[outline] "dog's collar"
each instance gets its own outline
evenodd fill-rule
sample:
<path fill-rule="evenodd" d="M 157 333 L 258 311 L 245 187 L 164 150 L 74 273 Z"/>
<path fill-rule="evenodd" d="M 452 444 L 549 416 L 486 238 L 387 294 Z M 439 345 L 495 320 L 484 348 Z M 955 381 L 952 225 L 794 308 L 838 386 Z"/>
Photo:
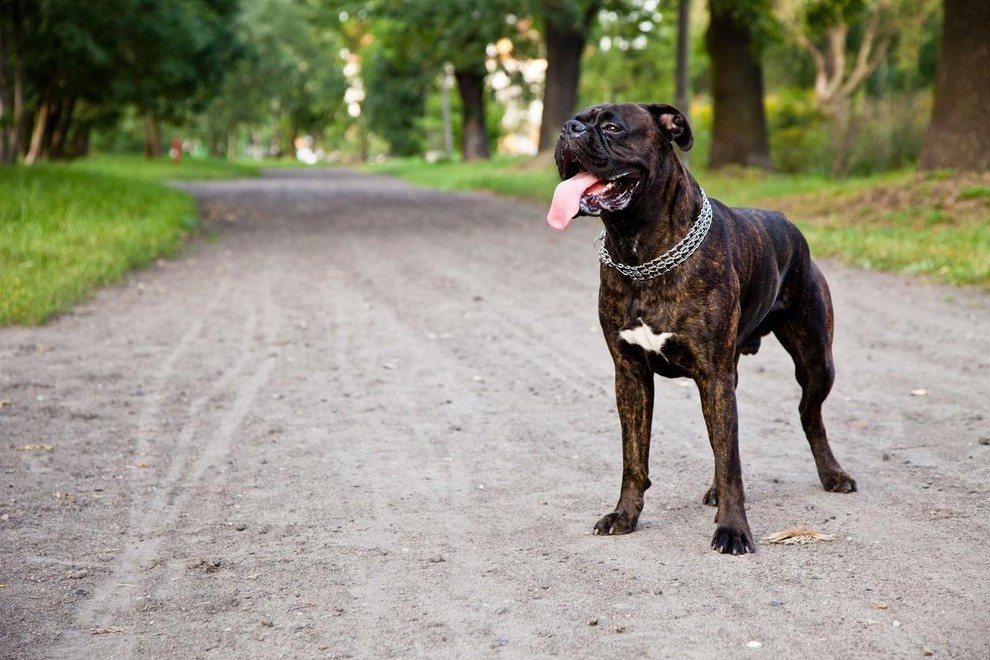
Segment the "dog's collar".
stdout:
<path fill-rule="evenodd" d="M 702 207 L 696 221 L 687 235 L 676 245 L 660 256 L 646 263 L 636 266 L 614 262 L 605 246 L 606 230 L 603 229 L 596 241 L 598 245 L 599 259 L 605 265 L 615 269 L 627 277 L 634 280 L 646 280 L 655 278 L 670 271 L 685 261 L 691 256 L 704 240 L 710 228 L 712 219 L 712 209 L 708 198 L 703 189 L 699 188 L 702 198 Z"/>

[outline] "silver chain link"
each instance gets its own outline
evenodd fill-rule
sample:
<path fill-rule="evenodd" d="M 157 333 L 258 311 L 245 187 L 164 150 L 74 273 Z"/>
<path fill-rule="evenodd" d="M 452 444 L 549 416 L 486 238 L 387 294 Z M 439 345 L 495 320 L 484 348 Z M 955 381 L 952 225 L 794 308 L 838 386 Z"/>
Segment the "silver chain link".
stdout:
<path fill-rule="evenodd" d="M 702 196 L 702 208 L 694 225 L 690 231 L 679 243 L 662 255 L 641 265 L 633 266 L 614 262 L 605 246 L 606 231 L 604 229 L 595 241 L 598 245 L 599 259 L 605 265 L 615 269 L 627 277 L 639 281 L 656 278 L 668 272 L 688 259 L 696 250 L 704 240 L 711 225 L 712 217 L 712 209 L 708 198 L 703 189 L 699 189 Z"/>

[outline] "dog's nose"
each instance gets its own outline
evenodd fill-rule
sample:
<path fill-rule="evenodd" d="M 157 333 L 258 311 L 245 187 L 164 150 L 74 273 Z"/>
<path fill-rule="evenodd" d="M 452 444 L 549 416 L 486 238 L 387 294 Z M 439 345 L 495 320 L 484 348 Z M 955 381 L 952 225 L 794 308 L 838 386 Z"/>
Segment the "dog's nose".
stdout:
<path fill-rule="evenodd" d="M 562 128 L 562 134 L 568 136 L 580 136 L 589 129 L 587 125 L 575 119 L 572 119 L 565 122 Z"/>

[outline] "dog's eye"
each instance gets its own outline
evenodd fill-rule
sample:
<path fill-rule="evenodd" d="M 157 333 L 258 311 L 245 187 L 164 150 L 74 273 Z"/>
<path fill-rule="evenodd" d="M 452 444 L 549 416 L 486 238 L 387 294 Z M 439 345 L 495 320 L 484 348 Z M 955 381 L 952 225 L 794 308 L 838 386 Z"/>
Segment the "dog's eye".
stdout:
<path fill-rule="evenodd" d="M 602 126 L 602 129 L 606 132 L 612 133 L 616 133 L 621 132 L 621 128 L 617 125 L 613 123 L 607 123 Z"/>

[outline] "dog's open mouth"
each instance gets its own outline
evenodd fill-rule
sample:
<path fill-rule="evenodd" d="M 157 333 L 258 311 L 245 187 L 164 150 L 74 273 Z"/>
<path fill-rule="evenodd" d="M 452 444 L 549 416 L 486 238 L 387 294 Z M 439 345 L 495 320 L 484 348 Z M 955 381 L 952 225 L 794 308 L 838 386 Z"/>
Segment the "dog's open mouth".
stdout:
<path fill-rule="evenodd" d="M 601 215 L 604 211 L 612 212 L 622 210 L 628 206 L 639 183 L 638 179 L 623 173 L 608 179 L 603 179 L 583 169 L 574 173 L 558 185 L 555 191 L 547 217 L 548 223 L 556 229 L 564 230 L 571 220 L 579 215 Z"/>

